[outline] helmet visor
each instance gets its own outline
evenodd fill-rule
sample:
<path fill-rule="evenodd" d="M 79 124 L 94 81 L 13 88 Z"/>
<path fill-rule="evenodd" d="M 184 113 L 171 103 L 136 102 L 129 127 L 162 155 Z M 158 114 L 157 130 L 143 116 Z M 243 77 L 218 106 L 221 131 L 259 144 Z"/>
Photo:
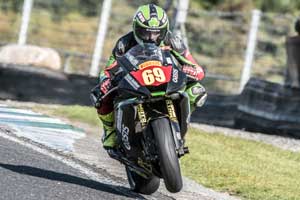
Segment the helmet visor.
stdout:
<path fill-rule="evenodd" d="M 152 29 L 148 28 L 136 27 L 135 34 L 136 32 L 137 37 L 143 41 L 145 43 L 151 43 L 160 44 L 160 43 L 165 37 L 167 30 L 166 28 L 162 29 Z"/>

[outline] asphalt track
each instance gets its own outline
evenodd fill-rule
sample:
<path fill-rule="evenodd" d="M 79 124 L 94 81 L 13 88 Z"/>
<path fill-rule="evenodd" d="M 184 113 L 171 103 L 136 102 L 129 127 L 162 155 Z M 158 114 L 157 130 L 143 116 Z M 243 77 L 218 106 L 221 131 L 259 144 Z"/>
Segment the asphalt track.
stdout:
<path fill-rule="evenodd" d="M 136 194 L 130 194 L 131 192 L 127 188 L 119 186 L 112 185 L 95 181 L 91 179 L 77 170 L 57 160 L 16 143 L 0 137 L 0 200 L 15 200 L 19 199 L 26 200 L 35 200 L 74 199 L 82 199 L 86 200 L 91 199 L 144 199 L 143 197 Z"/>
<path fill-rule="evenodd" d="M 207 200 L 232 200 L 237 198 L 231 197 L 227 194 L 219 193 L 200 186 L 196 183 L 184 177 L 184 186 L 181 192 L 174 194 L 167 192 L 162 182 L 159 190 L 151 195 L 141 195 L 130 191 L 124 172 L 124 167 L 117 162 L 109 158 L 104 151 L 99 149 L 99 139 L 86 134 L 80 130 L 57 119 L 52 118 L 27 110 L 10 107 L 0 103 L 0 200 L 31 199 L 131 199 L 144 199 L 159 200 L 173 199 L 184 200 L 188 199 Z"/>

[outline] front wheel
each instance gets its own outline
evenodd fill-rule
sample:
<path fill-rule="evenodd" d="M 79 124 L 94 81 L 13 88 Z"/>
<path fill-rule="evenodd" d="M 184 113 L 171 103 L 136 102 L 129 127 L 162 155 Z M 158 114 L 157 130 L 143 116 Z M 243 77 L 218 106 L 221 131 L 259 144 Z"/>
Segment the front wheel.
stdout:
<path fill-rule="evenodd" d="M 153 176 L 148 179 L 146 179 L 139 175 L 137 173 L 130 169 L 126 166 L 126 170 L 128 181 L 132 190 L 139 193 L 149 195 L 153 193 L 158 189 L 160 184 L 160 180 L 158 177 L 154 176 Z"/>
<path fill-rule="evenodd" d="M 166 118 L 160 118 L 152 121 L 151 125 L 156 142 L 158 150 L 159 156 L 160 166 L 162 174 L 166 187 L 169 191 L 174 193 L 179 192 L 182 188 L 182 178 L 179 163 L 178 157 L 176 153 L 175 145 L 173 136 L 170 125 L 170 121 Z"/>

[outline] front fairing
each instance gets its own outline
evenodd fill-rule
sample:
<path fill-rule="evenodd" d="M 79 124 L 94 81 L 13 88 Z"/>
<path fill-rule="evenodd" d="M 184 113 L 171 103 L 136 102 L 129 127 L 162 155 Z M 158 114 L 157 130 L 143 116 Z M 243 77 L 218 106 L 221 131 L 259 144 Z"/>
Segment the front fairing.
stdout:
<path fill-rule="evenodd" d="M 173 93 L 182 89 L 186 84 L 187 77 L 179 68 L 177 63 L 175 59 L 171 54 L 169 50 L 163 50 L 159 47 L 153 44 L 145 44 L 143 45 L 137 45 L 131 49 L 122 57 L 117 60 L 119 64 L 123 75 L 118 85 L 119 91 L 120 96 L 124 97 L 124 98 L 136 96 L 140 96 L 151 97 L 154 92 L 164 92 L 165 94 L 169 94 Z"/>

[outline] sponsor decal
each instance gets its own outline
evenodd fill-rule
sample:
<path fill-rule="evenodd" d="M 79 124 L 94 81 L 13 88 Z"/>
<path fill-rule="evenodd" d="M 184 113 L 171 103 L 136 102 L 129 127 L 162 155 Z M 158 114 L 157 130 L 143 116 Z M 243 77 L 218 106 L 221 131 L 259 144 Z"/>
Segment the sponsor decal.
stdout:
<path fill-rule="evenodd" d="M 162 66 L 162 63 L 159 61 L 148 61 L 146 62 L 145 62 L 139 65 L 139 69 L 143 69 L 151 66 Z"/>
<path fill-rule="evenodd" d="M 194 66 L 190 66 L 186 65 L 184 66 L 183 67 L 183 72 L 187 74 L 189 76 L 197 80 L 201 80 L 203 78 L 204 74 L 204 73 L 201 67 Z"/>
<path fill-rule="evenodd" d="M 122 141 L 124 145 L 127 150 L 130 150 L 131 148 L 129 141 L 129 128 L 127 127 L 123 124 L 122 125 L 122 129 L 121 133 L 122 137 Z"/>
<path fill-rule="evenodd" d="M 201 94 L 205 92 L 205 88 L 203 87 L 197 86 L 192 88 L 192 93 L 193 95 L 197 95 Z"/>
<path fill-rule="evenodd" d="M 105 94 L 108 92 L 111 86 L 111 80 L 110 79 L 106 79 L 101 85 L 101 86 L 100 90 Z"/>
<path fill-rule="evenodd" d="M 166 57 L 166 60 L 168 64 L 172 64 L 172 59 L 170 57 Z"/>
<path fill-rule="evenodd" d="M 138 16 L 139 20 L 143 23 L 147 20 L 145 18 L 142 13 L 143 12 L 139 12 L 137 16 Z"/>
<path fill-rule="evenodd" d="M 121 124 L 122 122 L 123 110 L 119 109 L 118 108 L 117 117 L 117 128 L 119 132 L 122 132 L 122 128 Z"/>
<path fill-rule="evenodd" d="M 178 82 L 178 70 L 177 69 L 173 69 L 173 74 L 172 81 L 176 83 Z"/>
<path fill-rule="evenodd" d="M 137 107 L 139 119 L 141 123 L 142 127 L 145 127 L 147 123 L 147 120 L 146 115 L 143 108 L 142 104 L 139 104 Z"/>
<path fill-rule="evenodd" d="M 172 121 L 177 121 L 177 119 L 174 106 L 172 100 L 166 100 L 166 103 L 169 116 Z"/>
<path fill-rule="evenodd" d="M 118 50 L 120 54 L 121 54 L 125 53 L 125 46 L 123 42 L 121 41 L 119 41 L 118 44 Z"/>
<path fill-rule="evenodd" d="M 133 55 L 129 54 L 125 54 L 125 57 L 129 60 L 132 65 L 136 66 L 138 63 L 138 61 Z"/>
<path fill-rule="evenodd" d="M 136 91 L 140 86 L 131 75 L 127 74 L 124 78 Z"/>

